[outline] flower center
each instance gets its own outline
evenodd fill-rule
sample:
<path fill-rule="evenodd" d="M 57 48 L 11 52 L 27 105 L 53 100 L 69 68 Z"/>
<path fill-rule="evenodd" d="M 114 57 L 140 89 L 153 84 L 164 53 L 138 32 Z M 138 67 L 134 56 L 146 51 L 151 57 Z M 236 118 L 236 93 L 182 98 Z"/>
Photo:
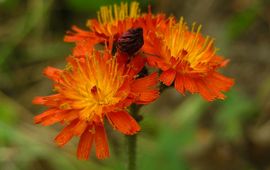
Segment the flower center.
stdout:
<path fill-rule="evenodd" d="M 167 63 L 173 64 L 175 68 L 178 63 L 183 63 L 185 64 L 187 69 L 191 69 L 195 72 L 204 72 L 206 68 L 203 67 L 204 63 L 208 63 L 215 55 L 216 50 L 212 48 L 213 44 L 213 39 L 209 38 L 210 37 L 203 38 L 200 33 L 201 27 L 202 26 L 198 26 L 197 30 L 195 30 L 195 23 L 193 23 L 191 32 L 189 31 L 187 26 L 183 19 L 182 17 L 177 25 L 171 25 L 169 30 L 165 39 L 166 48 L 170 50 L 170 55 L 174 58 L 173 63 L 172 62 L 168 57 L 167 62 Z"/>
<path fill-rule="evenodd" d="M 116 103 L 120 100 L 119 99 L 118 97 L 115 97 L 116 92 L 113 88 L 108 91 L 102 91 L 102 89 L 97 87 L 95 84 L 90 90 L 89 101 L 92 101 L 88 103 L 90 104 L 94 103 L 95 105 L 102 106 L 111 105 Z"/>
<path fill-rule="evenodd" d="M 73 65 L 74 71 L 70 72 L 69 79 L 65 83 L 66 89 L 63 89 L 63 94 L 68 98 L 73 101 L 72 108 L 80 110 L 80 118 L 84 120 L 91 120 L 95 116 L 101 117 L 105 109 L 116 104 L 120 101 L 126 98 L 128 93 L 119 93 L 119 89 L 123 84 L 125 80 L 125 73 L 123 67 L 119 67 L 115 57 L 107 59 L 104 56 L 93 54 L 92 58 L 88 57 L 82 61 L 74 60 L 78 61 Z"/>

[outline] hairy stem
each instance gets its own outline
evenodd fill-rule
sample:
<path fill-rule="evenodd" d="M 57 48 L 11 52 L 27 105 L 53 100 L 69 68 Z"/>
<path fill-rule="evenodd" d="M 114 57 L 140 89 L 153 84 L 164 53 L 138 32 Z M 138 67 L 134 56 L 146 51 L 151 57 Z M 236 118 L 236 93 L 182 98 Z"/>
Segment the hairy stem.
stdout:
<path fill-rule="evenodd" d="M 127 136 L 128 158 L 128 165 L 127 169 L 130 170 L 136 170 L 136 158 L 137 154 L 136 150 L 137 146 L 137 134 L 131 136 Z M 135 104 L 130 107 L 131 116 L 132 115 L 138 122 L 143 119 L 142 118 L 139 114 L 140 105 L 135 105 Z"/>
<path fill-rule="evenodd" d="M 129 136 L 127 137 L 128 149 L 128 165 L 127 169 L 130 170 L 136 170 L 136 153 L 137 139 L 137 135 L 131 135 L 133 136 Z"/>

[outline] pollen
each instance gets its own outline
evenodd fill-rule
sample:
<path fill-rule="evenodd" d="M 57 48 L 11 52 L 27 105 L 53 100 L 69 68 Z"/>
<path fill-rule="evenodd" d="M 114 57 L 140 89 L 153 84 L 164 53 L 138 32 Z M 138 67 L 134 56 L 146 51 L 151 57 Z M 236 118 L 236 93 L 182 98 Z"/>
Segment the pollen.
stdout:
<path fill-rule="evenodd" d="M 98 54 L 93 54 L 93 56 L 87 57 L 85 61 L 81 62 L 74 58 L 76 65 L 72 66 L 77 68 L 71 73 L 73 78 L 69 77 L 68 82 L 72 84 L 70 87 L 68 83 L 64 84 L 65 90 L 64 95 L 68 96 L 70 100 L 73 100 L 73 107 L 76 107 L 78 109 L 83 109 L 81 112 L 81 118 L 88 120 L 96 116 L 102 117 L 101 113 L 104 107 L 107 107 L 118 103 L 121 98 L 125 98 L 127 96 L 116 96 L 118 90 L 125 80 L 125 76 L 123 70 L 119 69 L 116 58 L 112 58 L 106 61 Z"/>
<path fill-rule="evenodd" d="M 164 47 L 169 49 L 171 53 L 171 56 L 175 59 L 176 63 L 174 64 L 174 68 L 176 67 L 179 62 L 186 62 L 189 66 L 195 72 L 205 72 L 208 66 L 206 64 L 204 70 L 201 66 L 202 63 L 206 63 L 210 61 L 215 55 L 216 49 L 213 48 L 213 45 L 214 39 L 208 37 L 204 38 L 203 39 L 200 33 L 202 27 L 201 25 L 197 26 L 196 27 L 196 23 L 194 23 L 193 22 L 191 31 L 189 31 L 186 23 L 185 23 L 183 18 L 181 18 L 179 22 L 179 23 L 170 26 L 169 32 L 165 38 L 165 44 L 168 44 Z M 171 60 L 167 60 L 168 62 Z M 187 70 L 183 70 L 181 71 L 185 71 Z"/>
<path fill-rule="evenodd" d="M 139 4 L 138 2 L 134 2 L 130 3 L 130 5 L 128 8 L 128 3 L 123 3 L 123 1 L 120 5 L 116 5 L 116 4 L 112 6 L 104 6 L 99 9 L 101 10 L 97 12 L 98 21 L 103 24 L 114 24 L 115 22 L 123 20 L 127 18 L 136 18 L 141 15 L 140 14 Z"/>

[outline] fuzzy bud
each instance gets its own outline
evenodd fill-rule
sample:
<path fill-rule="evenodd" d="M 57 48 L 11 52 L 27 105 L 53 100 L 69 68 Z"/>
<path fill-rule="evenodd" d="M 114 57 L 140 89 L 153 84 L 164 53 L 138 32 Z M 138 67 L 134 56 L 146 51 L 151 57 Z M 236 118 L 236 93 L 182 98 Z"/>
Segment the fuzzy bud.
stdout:
<path fill-rule="evenodd" d="M 117 42 L 117 49 L 121 52 L 125 53 L 131 56 L 132 55 L 139 51 L 141 47 L 142 47 L 144 43 L 143 34 L 143 29 L 140 27 L 136 28 L 132 28 L 123 33 L 118 39 Z"/>

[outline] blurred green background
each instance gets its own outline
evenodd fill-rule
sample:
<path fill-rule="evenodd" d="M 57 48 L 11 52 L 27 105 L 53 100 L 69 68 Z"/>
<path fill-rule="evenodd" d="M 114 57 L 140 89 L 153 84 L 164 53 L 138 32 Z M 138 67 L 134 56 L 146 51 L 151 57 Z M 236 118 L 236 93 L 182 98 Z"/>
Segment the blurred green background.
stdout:
<path fill-rule="evenodd" d="M 183 15 L 189 24 L 195 21 L 203 25 L 203 34 L 215 37 L 217 45 L 220 49 L 218 53 L 228 58 L 232 61 L 223 73 L 236 79 L 236 84 L 227 95 L 228 97 L 225 101 L 205 102 L 197 95 L 183 97 L 173 89 L 167 89 L 156 102 L 142 109 L 141 113 L 145 117 L 141 123 L 143 129 L 138 138 L 138 170 L 270 170 L 270 7 L 270 2 L 265 0 L 157 0 L 151 1 L 153 12 L 161 11 L 179 17 Z M 102 0 L 98 1 L 82 0 L 0 0 L 0 170 L 125 170 L 127 161 L 125 140 L 124 136 L 107 127 L 110 145 L 111 157 L 104 161 L 97 160 L 93 150 L 89 161 L 78 161 L 75 156 L 78 139 L 73 140 L 63 148 L 58 148 L 53 142 L 54 136 L 59 132 L 60 126 L 44 127 L 33 125 L 33 116 L 39 114 L 46 108 L 31 105 L 33 97 L 39 95 L 47 95 L 51 93 L 51 82 L 42 75 L 42 69 L 48 65 L 59 67 L 64 67 L 65 57 L 70 54 L 73 44 L 63 43 L 65 33 L 74 24 L 84 28 L 87 19 L 95 16 L 100 5 L 108 5 L 118 1 Z M 141 1 L 141 8 L 146 11 L 148 1 Z"/>

